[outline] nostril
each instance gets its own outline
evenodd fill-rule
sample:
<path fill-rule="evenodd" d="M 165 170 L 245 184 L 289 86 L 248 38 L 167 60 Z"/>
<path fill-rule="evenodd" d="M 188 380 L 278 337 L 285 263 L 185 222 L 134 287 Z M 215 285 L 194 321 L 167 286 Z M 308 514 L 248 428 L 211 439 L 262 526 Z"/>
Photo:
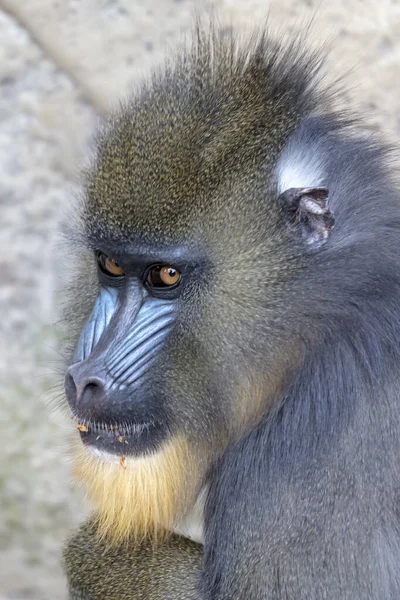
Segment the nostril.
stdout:
<path fill-rule="evenodd" d="M 81 406 L 85 406 L 94 408 L 93 403 L 95 404 L 104 397 L 104 387 L 102 383 L 95 380 L 96 381 L 89 381 L 83 385 L 78 390 L 77 399 L 77 403 Z"/>
<path fill-rule="evenodd" d="M 96 388 L 100 387 L 98 383 L 94 382 L 91 382 L 87 383 L 84 389 L 85 392 L 87 389 L 93 392 L 97 389 Z"/>
<path fill-rule="evenodd" d="M 78 363 L 70 367 L 67 372 L 65 379 L 65 390 L 68 403 L 75 411 L 79 408 L 91 409 L 95 407 L 106 400 L 106 380 L 101 375 L 88 373 L 88 366 L 83 363 Z"/>
<path fill-rule="evenodd" d="M 98 395 L 105 391 L 105 383 L 100 379 L 94 376 L 89 378 L 80 385 L 77 386 L 78 392 L 78 396 L 83 396 L 86 392 Z"/>

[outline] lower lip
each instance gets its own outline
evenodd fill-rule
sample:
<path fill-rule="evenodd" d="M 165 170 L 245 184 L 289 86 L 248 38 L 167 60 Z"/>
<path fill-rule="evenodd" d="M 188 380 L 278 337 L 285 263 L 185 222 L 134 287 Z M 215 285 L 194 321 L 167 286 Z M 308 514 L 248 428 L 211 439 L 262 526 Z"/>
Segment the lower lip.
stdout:
<path fill-rule="evenodd" d="M 125 435 L 115 428 L 107 430 L 95 431 L 88 430 L 84 431 L 78 427 L 83 444 L 91 451 L 100 458 L 104 455 L 119 457 L 131 455 L 135 455 L 147 452 L 155 447 L 163 436 L 163 432 L 164 428 L 161 423 L 152 423 L 138 424 L 129 427 L 129 433 Z"/>
<path fill-rule="evenodd" d="M 117 464 L 121 464 L 121 457 L 113 453 L 103 450 L 91 445 L 86 446 L 88 452 L 100 460 L 105 462 L 109 462 Z"/>

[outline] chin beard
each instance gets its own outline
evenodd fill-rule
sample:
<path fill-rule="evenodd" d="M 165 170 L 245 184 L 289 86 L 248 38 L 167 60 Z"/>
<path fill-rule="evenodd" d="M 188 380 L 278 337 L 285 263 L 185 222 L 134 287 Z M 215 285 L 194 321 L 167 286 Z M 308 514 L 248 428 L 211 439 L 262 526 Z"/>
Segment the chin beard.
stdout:
<path fill-rule="evenodd" d="M 192 508 L 204 482 L 209 460 L 196 458 L 208 455 L 204 448 L 195 450 L 183 436 L 176 435 L 164 443 L 158 451 L 138 457 L 120 457 L 83 444 L 77 439 L 73 447 L 73 475 L 84 487 L 95 510 L 94 516 L 100 537 L 113 545 L 126 541 L 140 542 L 147 536 L 156 542 L 168 536 Z"/>

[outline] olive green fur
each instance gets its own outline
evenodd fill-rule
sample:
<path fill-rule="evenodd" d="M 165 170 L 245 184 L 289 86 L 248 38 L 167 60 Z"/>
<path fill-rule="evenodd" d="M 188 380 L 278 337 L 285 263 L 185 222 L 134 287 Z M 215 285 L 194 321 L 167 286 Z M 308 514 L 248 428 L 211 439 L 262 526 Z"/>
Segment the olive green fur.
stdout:
<path fill-rule="evenodd" d="M 284 49 L 263 33 L 240 45 L 234 34 L 198 29 L 191 46 L 181 49 L 177 56 L 151 77 L 119 111 L 110 116 L 98 138 L 97 151 L 84 183 L 81 220 L 87 245 L 109 252 L 127 243 L 132 245 L 132 252 L 160 249 L 160 256 L 181 247 L 198 256 L 205 255 L 210 262 L 204 279 L 193 285 L 185 298 L 189 314 L 192 306 L 198 316 L 187 339 L 182 336 L 179 348 L 173 349 L 179 369 L 175 375 L 178 387 L 191 397 L 195 395 L 190 382 L 207 376 L 207 370 L 227 353 L 238 351 L 238 360 L 242 360 L 242 352 L 255 343 L 254 335 L 259 326 L 267 327 L 270 310 L 264 306 L 268 296 L 270 305 L 278 301 L 291 277 L 296 275 L 302 254 L 286 236 L 287 230 L 281 226 L 282 216 L 276 203 L 277 183 L 273 175 L 278 154 L 301 120 L 317 109 L 324 94 L 319 85 L 319 59 L 307 50 L 301 36 Z M 201 367 L 192 349 L 194 329 L 197 340 L 204 340 L 208 362 Z M 257 277 L 262 277 L 267 286 L 254 288 L 251 297 L 247 292 Z M 82 314 L 82 301 L 75 296 L 71 301 L 72 310 Z M 239 320 L 244 324 L 238 334 L 237 327 Z M 181 372 L 186 372 L 186 381 L 181 381 Z"/>
<path fill-rule="evenodd" d="M 181 51 L 174 62 L 169 63 L 146 84 L 121 110 L 110 117 L 99 137 L 97 153 L 86 182 L 86 202 L 85 213 L 89 233 L 96 224 L 111 237 L 130 239 L 135 235 L 150 243 L 174 245 L 187 239 L 205 243 L 203 221 L 207 220 L 207 234 L 214 241 L 222 234 L 221 223 L 223 219 L 225 233 L 234 227 L 239 214 L 243 218 L 242 199 L 244 193 L 253 195 L 252 221 L 265 201 L 266 182 L 278 154 L 287 139 L 304 116 L 313 109 L 321 94 L 315 91 L 319 62 L 303 49 L 301 38 L 284 51 L 269 40 L 265 34 L 240 46 L 235 42 L 234 35 L 220 35 L 216 30 L 209 33 L 199 30 L 191 47 Z"/>
<path fill-rule="evenodd" d="M 64 553 L 64 557 L 70 589 L 70 600 L 154 600 L 200 600 L 199 590 L 199 582 L 202 547 L 198 544 L 180 536 L 172 535 L 160 548 L 155 550 L 150 543 L 135 544 L 127 542 L 118 547 L 111 547 L 99 539 L 95 525 L 90 521 L 82 526 L 69 541 Z"/>
<path fill-rule="evenodd" d="M 79 326 L 90 314 L 98 288 L 92 277 L 97 275 L 90 249 L 100 249 L 112 254 L 115 247 L 131 246 L 132 261 L 136 252 L 160 251 L 159 258 L 166 252 L 186 248 L 195 258 L 205 256 L 208 262 L 184 293 L 179 343 L 171 344 L 167 368 L 171 410 L 176 417 L 177 425 L 196 437 L 200 433 L 217 450 L 231 425 L 237 399 L 252 386 L 257 357 L 266 363 L 267 344 L 274 355 L 276 348 L 272 328 L 268 338 L 259 338 L 258 330 L 271 328 L 272 305 L 278 302 L 290 280 L 297 272 L 302 253 L 289 237 L 277 202 L 277 183 L 272 175 L 279 152 L 300 121 L 317 107 L 323 93 L 318 90 L 319 63 L 305 48 L 301 37 L 284 49 L 263 34 L 239 46 L 233 33 L 206 32 L 199 29 L 192 44 L 151 78 L 120 111 L 110 116 L 98 139 L 97 152 L 86 178 L 73 236 L 79 242 L 80 232 L 85 248 L 78 243 L 75 269 L 78 275 L 71 288 L 70 301 L 66 311 L 67 334 L 72 349 L 77 343 Z M 219 416 L 220 429 L 216 436 L 211 429 L 217 407 L 210 408 L 207 383 L 220 364 L 229 365 Z M 266 283 L 262 286 L 252 285 L 259 277 Z M 192 399 L 190 403 L 181 403 L 181 396 Z M 279 330 L 280 342 L 284 346 L 284 334 Z M 287 319 L 282 306 L 279 318 Z M 285 342 L 293 347 L 293 336 Z"/>

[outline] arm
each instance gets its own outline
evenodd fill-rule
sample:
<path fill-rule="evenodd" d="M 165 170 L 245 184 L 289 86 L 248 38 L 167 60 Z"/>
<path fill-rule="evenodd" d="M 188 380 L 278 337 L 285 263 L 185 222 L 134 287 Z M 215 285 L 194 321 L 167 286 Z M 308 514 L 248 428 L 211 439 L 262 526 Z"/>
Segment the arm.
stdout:
<path fill-rule="evenodd" d="M 202 600 L 203 596 L 198 592 L 202 554 L 202 546 L 178 535 L 174 535 L 154 548 L 146 541 L 136 547 L 131 546 L 127 543 L 117 547 L 107 547 L 106 543 L 98 539 L 94 522 L 88 521 L 70 538 L 64 553 L 65 568 L 69 586 L 69 600 Z"/>

